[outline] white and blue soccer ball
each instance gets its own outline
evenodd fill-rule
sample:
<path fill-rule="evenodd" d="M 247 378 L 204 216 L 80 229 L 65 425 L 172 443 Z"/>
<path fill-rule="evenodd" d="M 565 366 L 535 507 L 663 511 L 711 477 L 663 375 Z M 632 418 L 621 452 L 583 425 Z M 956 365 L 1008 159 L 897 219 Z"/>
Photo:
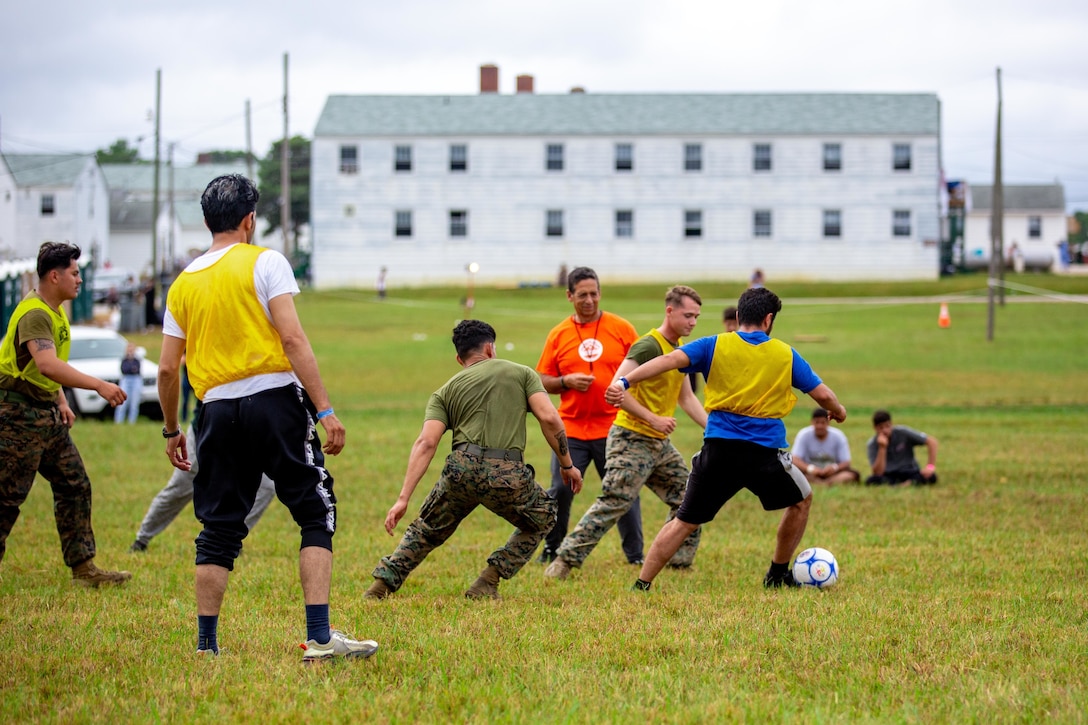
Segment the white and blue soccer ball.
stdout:
<path fill-rule="evenodd" d="M 839 577 L 839 567 L 835 556 L 828 550 L 817 547 L 811 547 L 801 552 L 794 561 L 793 572 L 794 580 L 803 585 L 824 589 L 829 588 L 835 584 Z"/>

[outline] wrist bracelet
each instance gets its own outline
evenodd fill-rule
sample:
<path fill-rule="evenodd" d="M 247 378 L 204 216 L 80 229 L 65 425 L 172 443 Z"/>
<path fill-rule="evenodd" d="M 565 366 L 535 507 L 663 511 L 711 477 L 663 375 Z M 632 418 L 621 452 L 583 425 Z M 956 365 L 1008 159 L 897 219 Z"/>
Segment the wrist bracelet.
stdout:
<path fill-rule="evenodd" d="M 627 390 L 630 388 L 630 384 L 626 378 L 627 377 L 621 377 L 620 376 L 619 381 L 623 386 L 624 389 Z"/>
<path fill-rule="evenodd" d="M 316 419 L 319 421 L 334 414 L 334 409 L 330 407 L 330 408 L 320 411 L 316 415 Z"/>
<path fill-rule="evenodd" d="M 560 381 L 561 389 L 567 389 L 567 387 L 565 383 L 565 376 L 560 376 L 559 381 Z"/>
<path fill-rule="evenodd" d="M 573 464 L 569 466 L 562 466 L 561 464 L 561 470 L 570 470 L 576 467 Z"/>

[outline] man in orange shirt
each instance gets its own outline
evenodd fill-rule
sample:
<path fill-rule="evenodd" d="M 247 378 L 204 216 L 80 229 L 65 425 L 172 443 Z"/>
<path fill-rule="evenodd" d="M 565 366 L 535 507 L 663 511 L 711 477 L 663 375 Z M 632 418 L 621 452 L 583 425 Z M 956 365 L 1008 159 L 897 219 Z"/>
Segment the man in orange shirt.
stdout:
<path fill-rule="evenodd" d="M 617 411 L 603 399 L 603 395 L 613 376 L 625 358 L 628 348 L 640 336 L 626 319 L 599 309 L 600 285 L 595 271 L 587 267 L 576 267 L 567 276 L 567 295 L 575 313 L 550 331 L 536 369 L 547 392 L 560 395 L 559 413 L 565 425 L 572 462 L 584 476 L 591 460 L 602 480 L 605 472 L 607 437 Z M 544 549 L 538 561 L 545 564 L 553 561 L 568 529 L 573 492 L 564 484 L 558 459 L 553 455 L 551 463 L 552 478 L 549 493 L 558 503 L 557 522 L 546 538 Z M 643 560 L 643 542 L 640 505 L 637 497 L 630 509 L 617 522 L 625 556 L 631 564 L 641 564 Z"/>

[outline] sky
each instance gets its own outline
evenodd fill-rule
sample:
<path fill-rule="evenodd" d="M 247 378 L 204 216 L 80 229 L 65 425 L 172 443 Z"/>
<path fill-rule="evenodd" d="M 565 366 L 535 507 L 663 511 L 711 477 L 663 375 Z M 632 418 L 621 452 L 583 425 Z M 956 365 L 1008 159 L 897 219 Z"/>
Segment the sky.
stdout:
<path fill-rule="evenodd" d="M 913 0 L 909 2 L 768 0 L 740 3 L 723 0 L 537 0 L 354 0 L 159 3 L 114 0 L 106 5 L 78 0 L 21 3 L 0 0 L 0 150 L 11 153 L 93 152 L 123 138 L 153 159 L 156 71 L 162 70 L 160 129 L 164 157 L 173 142 L 177 164 L 189 163 L 204 149 L 245 149 L 245 103 L 251 102 L 253 151 L 262 157 L 283 133 L 284 55 L 288 55 L 289 133 L 311 137 L 326 98 L 332 94 L 476 94 L 481 63 L 500 66 L 500 93 L 513 93 L 517 74 L 534 75 L 536 93 L 566 93 L 575 85 L 590 93 L 871 92 L 932 92 L 941 99 L 943 164 L 947 178 L 992 184 L 998 99 L 997 68 L 1001 68 L 1003 183 L 1063 183 L 1069 210 L 1088 210 L 1088 3 L 1083 0 Z"/>

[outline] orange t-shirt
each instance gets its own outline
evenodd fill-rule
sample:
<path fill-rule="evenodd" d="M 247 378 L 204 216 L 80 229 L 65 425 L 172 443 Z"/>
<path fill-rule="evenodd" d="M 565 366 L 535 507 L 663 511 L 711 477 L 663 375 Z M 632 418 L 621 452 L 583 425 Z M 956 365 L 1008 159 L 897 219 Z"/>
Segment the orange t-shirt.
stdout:
<path fill-rule="evenodd" d="M 618 410 L 605 401 L 604 394 L 616 371 L 622 363 L 631 344 L 638 339 L 638 334 L 631 323 L 619 316 L 602 311 L 599 320 L 583 324 L 576 322 L 573 316 L 567 318 L 550 331 L 536 369 L 540 373 L 557 377 L 574 373 L 592 374 L 595 378 L 591 386 L 584 392 L 571 389 L 562 391 L 559 413 L 564 423 L 568 438 L 591 440 L 606 438 Z"/>

